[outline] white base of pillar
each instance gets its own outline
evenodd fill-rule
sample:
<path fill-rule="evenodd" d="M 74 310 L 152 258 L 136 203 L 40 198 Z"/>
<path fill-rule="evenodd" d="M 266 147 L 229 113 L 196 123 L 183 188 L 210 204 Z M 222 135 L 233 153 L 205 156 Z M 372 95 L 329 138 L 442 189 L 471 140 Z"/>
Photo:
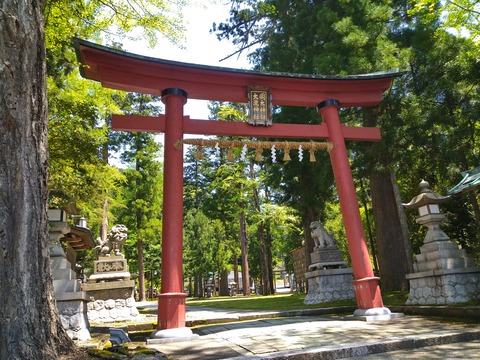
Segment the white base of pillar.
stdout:
<path fill-rule="evenodd" d="M 165 329 L 159 330 L 152 333 L 148 339 L 146 340 L 147 344 L 156 344 L 176 342 L 189 341 L 197 339 L 200 336 L 197 334 L 193 334 L 190 328 L 184 327 L 180 328 Z"/>
<path fill-rule="evenodd" d="M 359 320 L 363 320 L 368 322 L 371 321 L 376 321 L 389 320 L 404 317 L 404 313 L 392 313 L 386 306 L 381 308 L 360 309 L 354 310 L 354 317 Z"/>

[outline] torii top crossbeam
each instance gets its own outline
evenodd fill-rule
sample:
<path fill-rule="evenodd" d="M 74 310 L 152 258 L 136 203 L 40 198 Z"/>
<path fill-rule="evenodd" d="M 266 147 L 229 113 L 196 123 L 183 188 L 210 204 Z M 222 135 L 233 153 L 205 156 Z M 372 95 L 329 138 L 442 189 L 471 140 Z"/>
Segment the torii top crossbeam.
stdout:
<path fill-rule="evenodd" d="M 344 76 L 319 76 L 300 74 L 265 72 L 199 65 L 154 58 L 128 53 L 99 45 L 75 38 L 74 45 L 80 62 L 84 65 L 81 69 L 82 75 L 86 78 L 99 81 L 106 87 L 133 92 L 160 95 L 163 88 L 180 88 L 187 92 L 189 99 L 212 100 L 244 103 L 248 101 L 246 87 L 259 85 L 271 88 L 273 105 L 312 107 L 327 99 L 337 99 L 342 107 L 374 106 L 381 101 L 384 91 L 389 88 L 393 79 L 402 74 L 394 71 L 362 75 Z"/>

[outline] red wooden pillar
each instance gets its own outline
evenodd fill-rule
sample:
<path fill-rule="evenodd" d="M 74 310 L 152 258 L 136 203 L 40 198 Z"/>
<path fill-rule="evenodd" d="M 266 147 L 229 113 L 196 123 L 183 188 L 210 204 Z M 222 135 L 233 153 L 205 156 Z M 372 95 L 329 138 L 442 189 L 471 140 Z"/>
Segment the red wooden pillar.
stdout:
<path fill-rule="evenodd" d="M 169 329 L 185 327 L 185 299 L 187 295 L 183 291 L 183 187 L 183 146 L 175 148 L 175 143 L 183 138 L 183 107 L 187 100 L 187 93 L 181 89 L 169 88 L 162 91 L 162 101 L 165 105 L 164 160 L 164 173 L 162 235 L 162 277 L 161 292 L 158 298 L 158 329 Z"/>
<path fill-rule="evenodd" d="M 373 270 L 370 260 L 363 227 L 361 219 L 352 175 L 340 119 L 338 114 L 339 102 L 336 100 L 327 100 L 318 104 L 317 108 L 328 128 L 329 139 L 333 144 L 333 148 L 330 152 L 330 156 L 331 160 L 341 208 L 355 279 L 353 283 L 357 302 L 359 309 L 364 309 L 383 308 L 383 303 L 379 286 L 379 278 L 374 276 Z"/>

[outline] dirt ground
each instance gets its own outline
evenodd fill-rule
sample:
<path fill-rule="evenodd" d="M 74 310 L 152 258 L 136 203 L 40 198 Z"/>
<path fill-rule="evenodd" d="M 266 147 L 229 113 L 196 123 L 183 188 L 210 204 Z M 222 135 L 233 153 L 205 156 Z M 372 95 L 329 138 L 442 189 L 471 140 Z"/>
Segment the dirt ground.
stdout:
<path fill-rule="evenodd" d="M 159 359 L 166 359 L 165 355 L 157 351 L 151 350 L 145 348 L 145 340 L 151 332 L 151 330 L 146 331 L 132 332 L 128 334 L 132 342 L 127 344 L 124 351 L 114 351 L 108 350 L 109 346 L 109 334 L 101 332 L 91 332 L 91 340 L 86 343 L 78 344 L 76 351 L 72 353 L 59 356 L 59 360 L 87 360 L 110 359 L 148 360 Z"/>

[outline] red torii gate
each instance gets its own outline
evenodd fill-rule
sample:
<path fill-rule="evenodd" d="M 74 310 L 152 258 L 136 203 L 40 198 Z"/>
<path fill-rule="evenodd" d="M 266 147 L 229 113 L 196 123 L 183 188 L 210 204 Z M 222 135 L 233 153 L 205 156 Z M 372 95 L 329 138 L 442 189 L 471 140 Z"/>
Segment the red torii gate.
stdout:
<path fill-rule="evenodd" d="M 81 67 L 81 73 L 85 78 L 100 81 L 103 86 L 126 91 L 159 95 L 165 105 L 165 115 L 153 117 L 112 115 L 112 128 L 117 130 L 134 131 L 164 132 L 164 185 L 162 251 L 162 280 L 161 293 L 158 298 L 158 330 L 185 328 L 185 296 L 183 289 L 182 263 L 183 223 L 183 146 L 174 146 L 186 134 L 242 136 L 269 138 L 287 138 L 328 139 L 333 145 L 330 155 L 347 237 L 354 275 L 354 287 L 358 308 L 354 315 L 387 315 L 391 312 L 384 307 L 379 286 L 379 278 L 374 276 L 369 256 L 348 157 L 345 140 L 377 141 L 381 138 L 380 129 L 374 128 L 348 127 L 341 123 L 338 111 L 339 107 L 355 107 L 374 106 L 382 100 L 383 93 L 401 73 L 391 72 L 351 76 L 320 76 L 280 73 L 271 73 L 198 65 L 153 58 L 127 53 L 75 38 L 74 44 Z M 196 120 L 182 114 L 187 98 L 248 103 L 247 89 L 251 85 L 271 88 L 272 105 L 316 107 L 324 122 L 318 125 L 288 124 L 274 124 L 268 127 L 250 125 L 246 123 Z"/>

